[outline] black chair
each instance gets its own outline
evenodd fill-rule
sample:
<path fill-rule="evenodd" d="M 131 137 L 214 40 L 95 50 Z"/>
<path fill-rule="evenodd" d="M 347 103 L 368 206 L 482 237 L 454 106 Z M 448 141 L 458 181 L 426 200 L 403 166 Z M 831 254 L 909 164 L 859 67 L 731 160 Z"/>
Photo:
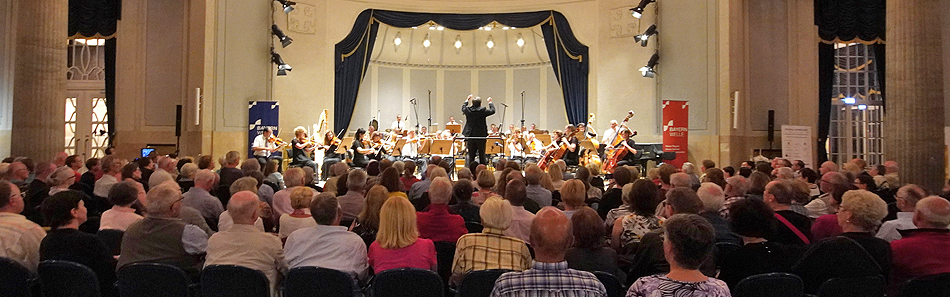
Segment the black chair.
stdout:
<path fill-rule="evenodd" d="M 456 244 L 453 242 L 436 241 L 434 242 L 437 258 L 438 267 L 437 270 L 438 275 L 442 278 L 443 284 L 448 289 L 448 282 L 450 277 L 456 248 Z"/>
<path fill-rule="evenodd" d="M 732 291 L 733 297 L 798 297 L 803 296 L 803 282 L 801 278 L 796 275 L 787 273 L 766 273 L 764 274 L 752 275 L 741 280 Z"/>
<path fill-rule="evenodd" d="M 201 273 L 200 285 L 202 297 L 270 297 L 270 292 L 269 280 L 263 272 L 245 267 L 230 265 L 211 265 L 204 268 Z"/>
<path fill-rule="evenodd" d="M 884 289 L 885 281 L 883 276 L 878 275 L 876 276 L 855 277 L 837 278 L 833 278 L 826 281 L 818 288 L 818 297 L 879 297 L 884 296 Z"/>
<path fill-rule="evenodd" d="M 714 261 L 717 268 L 722 266 L 722 262 L 729 254 L 743 247 L 738 244 L 730 242 L 718 242 L 714 245 L 716 246 L 716 251 L 714 255 Z"/>
<path fill-rule="evenodd" d="M 620 280 L 614 275 L 606 272 L 600 271 L 594 271 L 593 273 L 604 286 L 607 292 L 607 297 L 622 297 L 626 294 L 626 290 Z"/>
<path fill-rule="evenodd" d="M 0 289 L 0 297 L 29 297 L 33 288 L 37 281 L 36 277 L 30 270 L 19 263 L 11 259 L 0 257 Z"/>
<path fill-rule="evenodd" d="M 134 263 L 121 268 L 117 273 L 117 281 L 116 285 L 120 296 L 149 297 L 188 297 L 195 288 L 186 272 L 177 267 L 165 264 L 153 263 Z"/>
<path fill-rule="evenodd" d="M 98 279 L 94 272 L 88 267 L 74 262 L 59 260 L 46 260 L 39 263 L 38 272 L 43 296 L 72 297 L 96 297 L 101 296 Z"/>
<path fill-rule="evenodd" d="M 121 241 L 125 231 L 114 229 L 102 229 L 97 231 L 97 235 L 110 249 L 113 255 L 119 255 L 121 251 Z"/>
<path fill-rule="evenodd" d="M 481 223 L 477 222 L 465 222 L 465 225 L 469 233 L 481 233 L 483 229 L 483 225 Z"/>
<path fill-rule="evenodd" d="M 513 270 L 499 269 L 487 270 L 471 271 L 465 274 L 459 284 L 458 291 L 458 297 L 486 297 L 490 296 L 494 286 L 495 281 L 503 274 Z"/>
<path fill-rule="evenodd" d="M 375 276 L 370 287 L 370 296 L 379 297 L 442 297 L 445 293 L 441 278 L 434 272 L 428 270 L 415 268 L 400 268 L 387 270 L 380 273 Z"/>
<path fill-rule="evenodd" d="M 950 296 L 950 273 L 943 273 L 939 274 L 924 276 L 911 279 L 904 283 L 900 295 L 902 297 L 913 297 L 936 296 Z"/>
<path fill-rule="evenodd" d="M 336 270 L 317 267 L 299 267 L 290 269 L 286 277 L 283 281 L 282 288 L 284 297 L 350 297 L 359 296 L 359 288 L 353 279 L 349 274 Z"/>

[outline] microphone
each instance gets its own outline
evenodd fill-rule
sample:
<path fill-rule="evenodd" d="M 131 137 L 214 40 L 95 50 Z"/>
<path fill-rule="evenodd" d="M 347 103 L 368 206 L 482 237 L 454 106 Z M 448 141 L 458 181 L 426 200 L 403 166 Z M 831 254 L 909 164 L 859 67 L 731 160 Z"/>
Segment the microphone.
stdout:
<path fill-rule="evenodd" d="M 496 141 L 497 142 L 494 142 L 495 145 L 501 147 L 503 147 L 500 143 Z"/>
<path fill-rule="evenodd" d="M 499 103 L 502 105 L 506 107 L 507 107 L 509 106 L 505 103 Z"/>
<path fill-rule="evenodd" d="M 524 95 L 525 93 L 524 89 L 522 92 L 521 90 L 521 95 Z"/>
<path fill-rule="evenodd" d="M 412 98 L 411 98 L 409 102 L 413 104 L 415 104 L 416 100 L 416 98 L 414 97 Z"/>

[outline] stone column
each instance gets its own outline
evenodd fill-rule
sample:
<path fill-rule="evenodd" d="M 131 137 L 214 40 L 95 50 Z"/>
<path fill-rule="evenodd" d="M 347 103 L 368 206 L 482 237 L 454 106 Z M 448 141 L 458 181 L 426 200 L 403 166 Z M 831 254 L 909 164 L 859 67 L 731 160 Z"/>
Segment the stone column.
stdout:
<path fill-rule="evenodd" d="M 68 0 L 14 0 L 14 9 L 16 13 L 16 44 L 13 95 L 13 114 L 11 152 L 13 156 L 28 156 L 39 162 L 50 160 L 56 152 L 63 151 L 65 144 L 64 137 L 66 80 Z"/>
<path fill-rule="evenodd" d="M 914 183 L 930 190 L 941 190 L 945 166 L 943 136 L 945 107 L 944 103 L 941 37 L 941 29 L 940 15 L 944 13 L 940 8 L 940 0 L 901 0 L 887 2 L 886 86 L 885 153 L 887 159 L 898 161 L 900 168 L 900 177 L 903 183 Z"/>

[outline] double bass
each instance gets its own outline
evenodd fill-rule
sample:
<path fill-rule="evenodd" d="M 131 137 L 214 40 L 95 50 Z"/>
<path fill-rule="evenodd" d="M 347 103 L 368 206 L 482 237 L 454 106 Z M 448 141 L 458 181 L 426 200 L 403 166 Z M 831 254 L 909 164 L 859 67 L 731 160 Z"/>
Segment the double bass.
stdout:
<path fill-rule="evenodd" d="M 570 133 L 563 136 L 556 142 L 551 144 L 559 143 L 557 144 L 560 146 L 555 149 L 546 152 L 539 161 L 538 165 L 540 169 L 545 170 L 550 163 L 559 159 L 561 159 L 568 149 L 566 144 L 561 140 L 565 139 L 569 139 L 574 136 L 577 131 L 576 129 Z"/>
<path fill-rule="evenodd" d="M 624 140 L 620 136 L 620 131 L 615 135 L 613 140 L 611 140 L 610 145 L 605 154 L 605 160 L 607 161 L 603 163 L 602 171 L 612 173 L 616 167 L 618 162 L 623 159 L 628 151 L 625 147 L 617 148 L 617 146 Z M 628 115 L 624 119 L 619 126 L 623 127 L 629 130 L 629 128 L 625 125 L 633 115 L 633 111 L 628 111 Z M 631 133 L 636 134 L 631 129 Z"/>

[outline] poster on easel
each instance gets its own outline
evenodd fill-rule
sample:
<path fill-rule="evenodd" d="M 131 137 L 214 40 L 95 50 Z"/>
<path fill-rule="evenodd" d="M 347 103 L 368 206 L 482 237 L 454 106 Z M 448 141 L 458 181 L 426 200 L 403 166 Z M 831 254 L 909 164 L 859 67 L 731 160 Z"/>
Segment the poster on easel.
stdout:
<path fill-rule="evenodd" d="M 280 135 L 278 130 L 279 116 L 279 103 L 275 101 L 249 101 L 249 125 L 247 147 L 247 156 L 253 156 L 252 143 L 257 136 L 262 134 L 265 128 L 271 128 L 275 136 L 279 137 L 283 136 L 285 138 L 292 137 L 292 133 L 282 133 L 285 135 Z M 274 154 L 279 154 L 279 151 Z"/>
<path fill-rule="evenodd" d="M 679 168 L 688 160 L 688 132 L 689 106 L 688 101 L 664 100 L 662 107 L 663 131 L 663 152 L 675 152 L 676 158 L 665 162 Z"/>
<path fill-rule="evenodd" d="M 811 163 L 813 159 L 811 145 L 813 141 L 811 127 L 809 126 L 804 126 L 782 125 L 781 128 L 782 158 L 792 161 L 801 160 L 805 163 L 807 168 L 814 168 Z"/>

